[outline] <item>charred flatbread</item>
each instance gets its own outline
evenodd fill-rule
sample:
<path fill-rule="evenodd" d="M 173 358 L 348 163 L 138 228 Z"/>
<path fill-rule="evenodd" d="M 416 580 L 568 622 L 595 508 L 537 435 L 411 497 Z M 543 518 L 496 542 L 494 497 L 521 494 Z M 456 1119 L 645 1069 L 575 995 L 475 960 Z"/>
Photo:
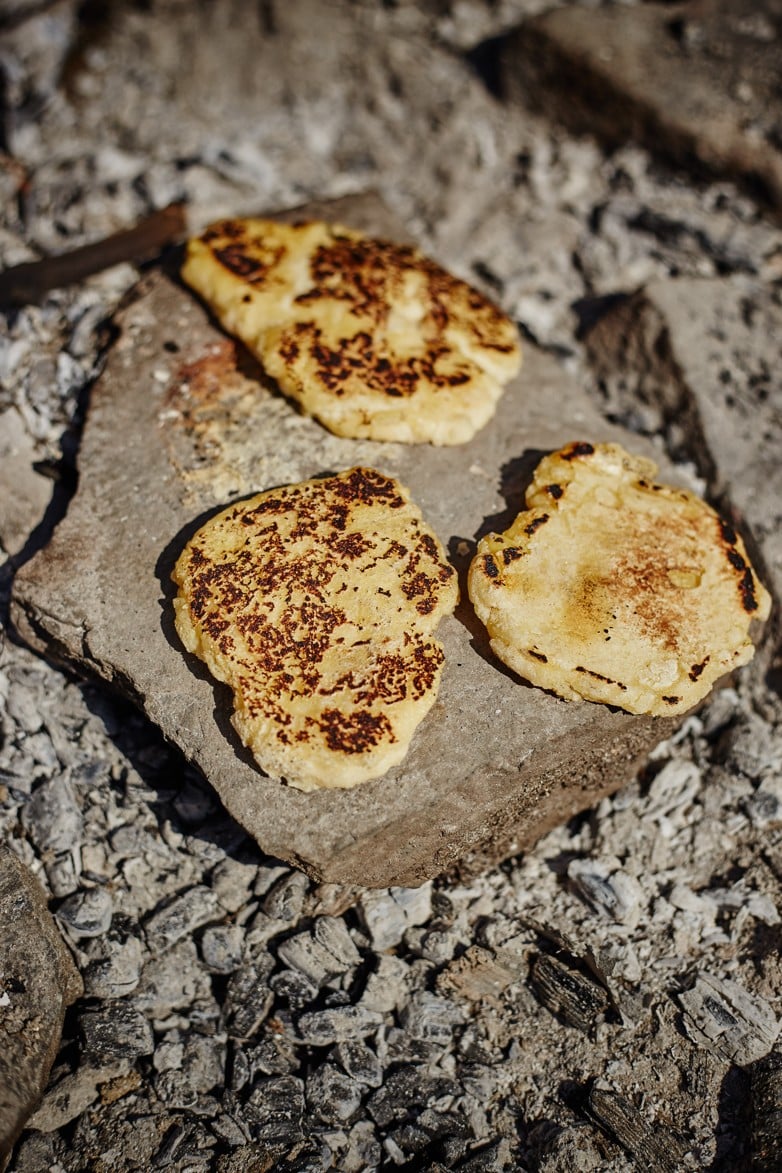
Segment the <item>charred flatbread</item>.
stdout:
<path fill-rule="evenodd" d="M 218 222 L 189 243 L 182 277 L 201 295 L 227 331 L 242 340 L 286 395 L 331 431 L 345 437 L 449 445 L 467 442 L 491 417 L 506 383 L 517 373 L 521 359 L 518 333 L 512 321 L 479 291 L 455 277 L 415 249 L 318 221 L 290 225 L 257 218 Z"/>
<path fill-rule="evenodd" d="M 355 468 L 337 475 L 274 489 L 232 505 L 210 519 L 187 544 L 174 567 L 176 628 L 185 648 L 205 661 L 213 675 L 233 689 L 233 725 L 263 771 L 302 790 L 350 787 L 379 776 L 402 760 L 415 730 L 435 701 L 443 660 L 442 647 L 432 636 L 442 616 L 454 610 L 458 595 L 455 573 L 404 486 L 372 469 Z"/>
<path fill-rule="evenodd" d="M 691 492 L 655 482 L 657 467 L 652 461 L 628 454 L 617 444 L 574 443 L 542 459 L 526 496 L 527 510 L 520 513 L 506 532 L 482 538 L 469 571 L 468 591 L 497 656 L 520 676 L 567 699 L 605 702 L 635 713 L 666 715 L 684 713 L 703 698 L 721 675 L 749 661 L 755 650 L 748 631 L 752 620 L 768 618 L 771 600 L 750 564 L 742 539 L 712 508 Z"/>

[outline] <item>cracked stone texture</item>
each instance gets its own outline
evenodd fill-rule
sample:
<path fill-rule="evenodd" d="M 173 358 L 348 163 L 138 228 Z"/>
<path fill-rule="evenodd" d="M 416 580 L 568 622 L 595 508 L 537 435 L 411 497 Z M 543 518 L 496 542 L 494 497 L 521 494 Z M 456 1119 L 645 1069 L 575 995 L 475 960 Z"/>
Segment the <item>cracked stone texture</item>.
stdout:
<path fill-rule="evenodd" d="M 111 681 L 135 701 L 209 778 L 227 808 L 269 853 L 299 865 L 319 879 L 376 886 L 418 884 L 469 854 L 481 861 L 509 855 L 629 779 L 641 754 L 673 731 L 669 720 L 635 717 L 591 704 L 570 704 L 517 681 L 496 662 L 466 600 L 439 628 L 447 661 L 436 706 L 417 732 L 405 761 L 386 776 L 353 790 L 304 794 L 270 780 L 258 770 L 231 730 L 229 693 L 183 652 L 173 629 L 170 570 L 183 544 L 209 511 L 233 497 L 359 463 L 374 465 L 406 483 L 463 575 L 480 532 L 506 525 L 520 505 L 526 481 L 540 454 L 575 438 L 616 439 L 638 449 L 638 439 L 606 424 L 584 393 L 552 358 L 528 345 L 523 374 L 506 391 L 494 420 L 468 445 L 447 449 L 343 440 L 296 413 L 263 379 L 246 354 L 216 330 L 195 298 L 161 275 L 140 284 L 131 305 L 119 316 L 120 334 L 92 398 L 79 459 L 79 489 L 48 547 L 22 568 L 15 582 L 13 612 L 17 628 L 31 644 Z M 375 197 L 347 197 L 331 209 L 334 217 L 390 235 L 401 235 Z"/>
<path fill-rule="evenodd" d="M 65 1010 L 82 992 L 81 978 L 48 910 L 44 892 L 32 874 L 8 848 L 0 848 L 0 923 L 3 927 L 0 943 L 0 1168 L 4 1168 L 16 1138 L 42 1095 L 60 1040 Z"/>
<path fill-rule="evenodd" d="M 504 75 L 509 90 L 563 120 L 573 130 L 593 134 L 612 147 L 632 140 L 674 162 L 738 180 L 763 197 L 779 212 L 782 208 L 782 156 L 777 128 L 782 111 L 779 86 L 779 40 L 782 29 L 781 0 L 766 0 L 748 5 L 745 0 L 692 0 L 682 4 L 617 5 L 596 10 L 585 7 L 561 7 L 521 26 L 509 38 L 504 57 Z"/>
<path fill-rule="evenodd" d="M 620 414 L 628 395 L 656 414 L 659 424 L 667 429 L 673 450 L 687 444 L 698 462 L 712 498 L 722 503 L 723 511 L 751 535 L 753 558 L 766 584 L 778 601 L 782 594 L 782 414 L 780 403 L 779 339 L 782 335 L 782 295 L 777 287 L 745 279 L 683 279 L 652 282 L 608 312 L 587 336 L 587 347 L 613 413 Z M 778 640 L 779 618 L 778 607 L 773 621 L 778 639 L 765 641 L 770 649 Z"/>

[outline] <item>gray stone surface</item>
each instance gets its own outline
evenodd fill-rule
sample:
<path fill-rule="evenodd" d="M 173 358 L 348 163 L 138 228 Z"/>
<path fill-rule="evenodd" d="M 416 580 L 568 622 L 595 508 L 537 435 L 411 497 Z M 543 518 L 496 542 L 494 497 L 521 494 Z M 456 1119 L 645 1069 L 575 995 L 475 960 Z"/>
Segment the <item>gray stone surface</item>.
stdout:
<path fill-rule="evenodd" d="M 349 792 L 302 793 L 268 780 L 251 762 L 229 726 L 230 699 L 182 649 L 173 629 L 170 570 L 186 538 L 209 510 L 238 495 L 359 463 L 374 465 L 405 482 L 463 573 L 478 533 L 506 521 L 521 503 L 525 480 L 541 453 L 573 439 L 632 438 L 606 424 L 574 381 L 550 358 L 528 345 L 524 373 L 507 389 L 494 420 L 468 445 L 450 449 L 354 442 L 331 436 L 266 387 L 246 356 L 214 328 L 196 299 L 159 275 L 143 282 L 119 320 L 121 333 L 94 393 L 81 449 L 79 491 L 45 551 L 27 564 L 16 578 L 14 616 L 19 631 L 34 645 L 107 679 L 131 696 L 203 771 L 233 816 L 251 832 L 266 851 L 303 867 L 318 878 L 369 885 L 415 884 L 447 868 L 468 851 L 499 857 L 534 841 L 540 834 L 628 780 L 641 753 L 672 731 L 669 721 L 633 717 L 590 704 L 572 705 L 513 679 L 495 660 L 466 600 L 439 628 L 447 661 L 438 701 L 419 730 L 404 763 L 386 776 Z M 368 198 L 332 207 L 332 216 L 395 235 L 378 201 Z"/>
<path fill-rule="evenodd" d="M 82 983 L 77 970 L 48 910 L 44 893 L 31 873 L 7 847 L 0 846 L 0 1061 L 0 1167 L 4 1164 L 18 1134 L 40 1098 L 59 1044 L 65 1010 L 82 992 Z"/>
<path fill-rule="evenodd" d="M 779 85 L 779 40 L 782 29 L 782 8 L 778 0 L 747 4 L 745 0 L 692 0 L 679 4 L 619 5 L 601 8 L 563 7 L 524 24 L 510 37 L 505 56 L 505 73 L 509 88 L 579 131 L 592 133 L 614 147 L 631 139 L 672 160 L 738 179 L 762 194 L 778 211 L 782 210 L 782 153 L 776 128 L 782 113 Z"/>

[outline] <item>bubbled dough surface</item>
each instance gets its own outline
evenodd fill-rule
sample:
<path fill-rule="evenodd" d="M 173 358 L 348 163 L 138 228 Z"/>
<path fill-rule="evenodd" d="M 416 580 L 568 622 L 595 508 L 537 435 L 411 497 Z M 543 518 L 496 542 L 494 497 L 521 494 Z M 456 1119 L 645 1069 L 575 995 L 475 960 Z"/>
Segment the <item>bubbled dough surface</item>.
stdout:
<path fill-rule="evenodd" d="M 567 699 L 607 702 L 637 714 L 673 715 L 687 711 L 709 692 L 717 678 L 750 660 L 755 650 L 749 635 L 750 621 L 768 617 L 771 600 L 750 566 L 743 540 L 705 502 L 689 491 L 656 483 L 654 462 L 630 455 L 620 445 L 575 443 L 543 458 L 525 497 L 527 506 L 503 535 L 490 534 L 480 542 L 469 572 L 469 593 L 497 656 L 522 677 Z"/>

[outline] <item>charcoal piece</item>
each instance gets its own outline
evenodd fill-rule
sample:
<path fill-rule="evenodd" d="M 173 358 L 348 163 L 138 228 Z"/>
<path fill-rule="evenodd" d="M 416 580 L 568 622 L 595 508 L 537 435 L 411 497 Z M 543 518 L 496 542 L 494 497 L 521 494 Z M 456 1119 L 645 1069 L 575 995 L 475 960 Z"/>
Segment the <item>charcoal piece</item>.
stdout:
<path fill-rule="evenodd" d="M 401 1011 L 400 1018 L 403 1027 L 413 1038 L 443 1046 L 449 1045 L 452 1040 L 454 1028 L 464 1022 L 463 1010 L 455 1003 L 424 990 L 415 993 Z"/>
<path fill-rule="evenodd" d="M 267 1021 L 255 1037 L 246 1052 L 246 1060 L 253 1077 L 259 1074 L 268 1075 L 281 1075 L 295 1073 L 301 1063 L 295 1039 L 292 1034 L 285 1030 L 280 1030 L 279 1017 L 271 1024 Z"/>
<path fill-rule="evenodd" d="M 342 965 L 344 970 L 352 968 L 360 963 L 361 957 L 344 921 L 340 918 L 329 916 L 319 916 L 314 923 L 314 938 L 329 951 Z"/>
<path fill-rule="evenodd" d="M 543 1005 L 568 1025 L 576 1027 L 585 1033 L 590 1033 L 609 1007 L 609 997 L 606 991 L 593 980 L 548 954 L 538 954 L 533 961 L 530 972 L 530 984 L 535 994 Z"/>
<path fill-rule="evenodd" d="M 208 887 L 197 885 L 177 896 L 164 907 L 150 916 L 144 926 L 148 944 L 153 954 L 165 952 L 184 937 L 191 935 L 193 931 L 211 921 L 219 919 L 222 915 L 216 896 Z"/>
<path fill-rule="evenodd" d="M 142 964 L 142 947 L 139 938 L 116 924 L 119 918 L 115 917 L 111 931 L 96 943 L 100 953 L 88 962 L 83 972 L 85 992 L 88 996 L 111 999 L 122 997 L 133 991 L 139 983 Z"/>
<path fill-rule="evenodd" d="M 750 1143 L 753 1173 L 777 1173 L 782 1167 L 782 1053 L 773 1050 L 750 1067 L 750 1088 L 751 1110 Z"/>
<path fill-rule="evenodd" d="M 86 1012 L 80 1017 L 79 1023 L 84 1039 L 85 1055 L 96 1061 L 102 1062 L 126 1059 L 133 1061 L 139 1056 L 151 1054 L 154 1049 L 154 1037 L 150 1024 L 144 1015 L 131 1004 L 124 1002 L 107 1002 L 103 1003 L 99 1009 Z"/>
<path fill-rule="evenodd" d="M 265 898 L 262 907 L 264 912 L 274 919 L 283 921 L 288 924 L 293 924 L 301 917 L 309 884 L 307 877 L 298 872 L 290 872 L 275 883 Z"/>
<path fill-rule="evenodd" d="M 201 955 L 206 966 L 215 973 L 228 975 L 236 971 L 242 961 L 245 934 L 240 925 L 217 925 L 208 927 L 204 932 L 200 945 Z"/>
<path fill-rule="evenodd" d="M 277 971 L 270 979 L 270 986 L 278 997 L 285 1000 L 293 1013 L 301 1011 L 317 997 L 318 989 L 305 974 L 296 969 Z"/>
<path fill-rule="evenodd" d="M 324 1063 L 307 1078 L 306 1093 L 309 1110 L 313 1112 L 325 1122 L 333 1124 L 344 1124 L 352 1118 L 360 1106 L 362 1090 L 361 1085 L 330 1063 Z"/>
<path fill-rule="evenodd" d="M 507 1173 L 519 1167 L 512 1157 L 509 1140 L 503 1138 L 472 1153 L 456 1166 L 458 1173 Z"/>
<path fill-rule="evenodd" d="M 254 1035 L 267 1015 L 273 1002 L 274 995 L 268 984 L 268 976 L 273 962 L 268 958 L 264 964 L 254 963 L 246 963 L 235 972 L 229 982 L 225 1002 L 225 1014 L 229 1036 L 239 1040 L 249 1038 Z"/>
<path fill-rule="evenodd" d="M 194 1003 L 201 1001 L 207 1003 L 212 997 L 211 980 L 200 964 L 195 943 L 188 938 L 184 938 L 167 953 L 158 958 L 153 958 L 144 965 L 139 983 L 134 993 L 134 1001 L 141 1009 L 148 1010 L 153 1017 L 162 1017 L 179 1008 L 192 1008 Z"/>
<path fill-rule="evenodd" d="M 353 1126 L 348 1136 L 348 1146 L 342 1158 L 342 1167 L 345 1173 L 362 1173 L 366 1170 L 373 1169 L 380 1165 L 382 1154 L 381 1147 L 376 1135 L 374 1127 L 370 1120 L 361 1120 Z"/>
<path fill-rule="evenodd" d="M 29 802 L 22 808 L 21 817 L 24 828 L 41 855 L 51 852 L 55 854 L 71 851 L 82 840 L 82 815 L 80 806 L 75 797 L 71 779 L 66 775 L 42 782 L 35 790 Z"/>
<path fill-rule="evenodd" d="M 532 1148 L 531 1167 L 534 1173 L 601 1173 L 606 1167 L 605 1141 L 595 1127 L 585 1124 L 560 1129 L 547 1123 L 542 1127 L 534 1130 L 531 1136 Z"/>
<path fill-rule="evenodd" d="M 360 1005 L 347 1005 L 303 1014 L 298 1021 L 297 1027 L 302 1043 L 313 1046 L 324 1046 L 350 1039 L 361 1038 L 374 1033 L 384 1020 L 381 1014 L 366 1009 Z"/>
<path fill-rule="evenodd" d="M 461 1091 L 458 1084 L 446 1077 L 429 1075 L 423 1068 L 415 1066 L 402 1066 L 389 1073 L 383 1085 L 369 1097 L 368 1105 L 370 1114 L 379 1128 L 386 1129 L 391 1123 L 419 1115 L 417 1109 L 447 1095 L 459 1095 Z"/>
<path fill-rule="evenodd" d="M 568 868 L 568 876 L 579 893 L 595 911 L 631 928 L 635 927 L 639 921 L 643 905 L 643 892 L 637 880 L 620 869 L 617 861 L 610 862 L 602 860 L 585 859 L 572 861 Z"/>
<path fill-rule="evenodd" d="M 256 864 L 227 857 L 213 869 L 211 876 L 211 886 L 222 907 L 229 913 L 236 913 L 249 901 L 251 888 L 255 880 L 258 868 Z"/>
<path fill-rule="evenodd" d="M 253 1140 L 263 1142 L 269 1149 L 270 1155 L 274 1153 L 282 1155 L 303 1139 L 302 1121 L 305 1110 L 305 1094 L 303 1081 L 293 1076 L 263 1079 L 256 1082 L 247 1102 L 247 1117 Z"/>
<path fill-rule="evenodd" d="M 363 1040 L 355 1039 L 342 1041 L 334 1048 L 334 1056 L 351 1079 L 365 1085 L 375 1088 L 381 1086 L 383 1079 L 383 1068 L 377 1055 Z"/>
<path fill-rule="evenodd" d="M 77 938 L 86 938 L 100 936 L 107 932 L 111 924 L 113 905 L 111 894 L 104 888 L 93 888 L 70 896 L 62 903 L 56 913 L 56 918 L 68 931 L 71 936 Z"/>
<path fill-rule="evenodd" d="M 189 1079 L 184 1072 L 176 1070 L 171 1070 L 160 1073 L 155 1079 L 154 1088 L 156 1097 L 171 1108 L 186 1109 L 193 1109 L 198 1102 L 198 1094 L 195 1088 L 191 1086 Z"/>
<path fill-rule="evenodd" d="M 300 972 L 315 986 L 320 986 L 342 973 L 349 967 L 308 931 L 297 934 L 283 941 L 278 948 L 278 955 L 281 961 Z"/>
<path fill-rule="evenodd" d="M 226 1060 L 226 1044 L 223 1037 L 191 1030 L 185 1039 L 182 1063 L 182 1070 L 191 1088 L 201 1095 L 223 1085 L 225 1076 Z"/>
<path fill-rule="evenodd" d="M 681 993 L 678 998 L 684 1010 L 684 1025 L 687 1033 L 695 1042 L 727 1060 L 742 1065 L 758 1060 L 770 1051 L 780 1031 L 780 1024 L 770 1004 L 758 995 L 752 995 L 737 982 L 726 978 L 719 979 L 703 972 L 698 977 L 692 989 Z"/>
<path fill-rule="evenodd" d="M 638 1166 L 652 1173 L 680 1173 L 682 1162 L 688 1150 L 678 1137 L 657 1122 L 651 1124 L 631 1103 L 615 1092 L 592 1086 L 588 1093 L 587 1105 L 596 1122 L 626 1149 Z"/>

